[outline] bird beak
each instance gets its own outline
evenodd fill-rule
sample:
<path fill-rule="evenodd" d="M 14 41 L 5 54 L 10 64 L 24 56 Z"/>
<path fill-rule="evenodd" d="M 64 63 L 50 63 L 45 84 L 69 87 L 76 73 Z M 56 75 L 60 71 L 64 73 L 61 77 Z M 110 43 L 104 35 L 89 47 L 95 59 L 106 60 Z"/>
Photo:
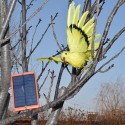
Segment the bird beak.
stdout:
<path fill-rule="evenodd" d="M 65 57 L 64 57 L 62 59 L 65 63 Z"/>

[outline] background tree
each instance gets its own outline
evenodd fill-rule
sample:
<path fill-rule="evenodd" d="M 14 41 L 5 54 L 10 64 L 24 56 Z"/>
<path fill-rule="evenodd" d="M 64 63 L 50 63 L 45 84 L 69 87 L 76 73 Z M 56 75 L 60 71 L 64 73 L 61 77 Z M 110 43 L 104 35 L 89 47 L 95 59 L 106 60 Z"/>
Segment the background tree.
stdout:
<path fill-rule="evenodd" d="M 113 83 L 112 82 L 108 82 L 103 84 L 102 85 L 100 89 L 100 91 L 97 98 L 98 107 L 97 107 L 99 112 L 101 113 L 99 114 L 103 116 L 99 117 L 103 119 L 102 120 L 107 124 L 115 124 L 113 125 L 117 124 L 120 125 L 118 124 L 123 124 L 124 122 L 124 115 L 125 109 L 124 111 L 125 103 L 124 105 L 125 99 L 124 87 L 125 88 L 123 81 L 122 81 L 118 79 L 118 80 Z"/>
<path fill-rule="evenodd" d="M 26 15 L 28 15 L 28 11 L 32 6 L 34 2 L 34 0 L 30 1 L 26 7 L 26 1 L 18 1 L 21 5 L 22 8 L 20 12 L 22 16 L 21 15 L 20 23 L 16 30 L 9 32 L 9 34 L 7 37 L 7 32 L 9 29 L 9 22 L 15 6 L 16 0 L 7 1 L 1 0 L 0 1 L 0 18 L 0 28 L 1 28 L 0 32 L 1 54 L 1 69 L 0 102 L 0 113 L 1 119 L 4 118 L 0 122 L 1 125 L 8 124 L 6 123 L 11 123 L 17 119 L 18 118 L 23 118 L 29 116 L 34 117 L 35 115 L 36 117 L 39 112 L 42 112 L 51 108 L 53 109 L 52 112 L 53 114 L 53 111 L 58 111 L 55 116 L 59 115 L 60 111 L 59 111 L 63 105 L 64 101 L 72 97 L 77 94 L 80 90 L 88 81 L 93 76 L 98 73 L 103 73 L 109 71 L 114 65 L 112 64 L 106 68 L 104 70 L 103 68 L 108 65 L 113 60 L 118 57 L 125 48 L 125 45 L 118 53 L 117 51 L 113 57 L 111 57 L 107 62 L 106 55 L 107 53 L 116 41 L 122 34 L 125 30 L 125 27 L 118 31 L 116 35 L 109 41 L 107 37 L 108 33 L 109 33 L 109 29 L 112 23 L 113 19 L 115 15 L 119 9 L 125 2 L 124 0 L 118 0 L 111 13 L 110 13 L 108 18 L 103 32 L 101 37 L 99 49 L 98 49 L 96 57 L 93 56 L 92 62 L 89 66 L 85 72 L 78 72 L 80 71 L 72 67 L 72 71 L 69 71 L 69 69 L 63 64 L 61 65 L 56 84 L 54 99 L 54 100 L 50 102 L 50 99 L 51 87 L 54 81 L 55 76 L 54 71 L 49 70 L 47 75 L 46 76 L 44 81 L 46 81 L 46 77 L 47 79 L 49 72 L 51 76 L 50 81 L 52 82 L 51 83 L 48 95 L 45 95 L 46 101 L 47 99 L 47 104 L 46 104 L 39 109 L 32 111 L 30 111 L 22 112 L 13 116 L 8 117 L 8 118 L 3 117 L 6 107 L 7 109 L 6 101 L 9 102 L 8 93 L 10 81 L 10 75 L 11 71 L 20 72 L 24 72 L 28 71 L 32 61 L 31 60 L 32 55 L 33 55 L 43 39 L 47 32 L 51 25 L 52 27 L 52 31 L 57 44 L 59 45 L 56 36 L 54 29 L 54 21 L 56 18 L 58 14 L 57 13 L 53 16 L 51 16 L 51 21 L 45 29 L 45 31 L 41 34 L 41 38 L 39 39 L 35 45 L 34 44 L 34 36 L 41 21 L 41 19 L 39 19 L 34 32 L 32 36 L 32 40 L 30 41 L 27 40 L 28 33 L 31 31 L 32 26 L 26 26 L 26 24 L 28 25 L 28 21 L 36 15 L 46 4 L 49 0 L 45 0 L 42 5 L 33 12 L 32 15 L 26 18 Z M 93 4 L 91 0 L 85 0 L 84 3 L 83 12 L 87 11 L 88 9 L 90 13 L 86 20 L 88 20 L 95 15 L 95 28 L 96 30 L 96 25 L 103 6 L 105 2 L 105 0 L 95 0 Z M 61 88 L 60 83 L 63 76 L 64 70 L 67 68 L 71 76 L 71 80 L 68 84 L 68 86 L 65 91 L 63 95 L 59 96 L 59 88 Z M 42 67 L 41 71 L 38 75 L 37 80 L 38 84 L 41 77 L 46 70 L 46 69 L 49 64 L 49 62 L 45 63 L 42 63 Z M 14 41 L 14 36 L 18 36 L 18 40 Z M 64 50 L 68 47 L 62 46 L 62 50 Z M 104 60 L 105 60 L 105 62 L 101 63 L 103 65 L 97 65 Z M 92 45 L 92 55 L 94 55 L 93 51 L 94 47 Z M 58 118 L 57 116 L 56 118 L 52 124 L 56 122 Z M 60 54 L 59 50 L 54 56 Z M 39 90 L 40 90 L 44 83 L 40 86 L 39 85 Z M 69 5 L 71 1 L 72 0 L 69 0 Z M 6 7 L 8 4 L 6 3 L 9 3 L 8 7 Z M 51 115 L 51 118 L 53 118 L 53 115 Z M 36 122 L 32 123 L 36 125 Z M 7 9 L 8 8 L 8 11 L 4 11 Z M 6 15 L 5 17 L 2 15 Z M 94 41 L 93 44 L 94 46 Z"/>

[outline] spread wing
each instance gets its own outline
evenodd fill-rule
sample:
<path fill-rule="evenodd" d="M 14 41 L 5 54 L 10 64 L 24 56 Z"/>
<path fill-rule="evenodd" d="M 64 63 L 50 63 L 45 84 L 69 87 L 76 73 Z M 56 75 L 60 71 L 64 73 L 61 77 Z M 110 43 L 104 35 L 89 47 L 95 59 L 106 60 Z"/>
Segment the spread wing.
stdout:
<path fill-rule="evenodd" d="M 67 28 L 67 39 L 70 52 L 86 52 L 89 44 L 87 39 L 85 35 L 84 37 L 83 35 L 78 29 L 74 28 Z"/>
<path fill-rule="evenodd" d="M 39 61 L 43 61 L 48 60 L 49 62 L 54 61 L 55 63 L 62 62 L 63 62 L 61 59 L 61 57 L 49 57 L 47 58 L 40 58 L 36 59 Z"/>
<path fill-rule="evenodd" d="M 100 43 L 99 42 L 95 42 L 94 45 L 94 50 L 97 50 L 99 46 Z M 92 46 L 92 44 L 90 44 L 88 48 L 88 50 L 91 50 Z"/>
<path fill-rule="evenodd" d="M 79 20 L 80 10 L 80 5 L 78 5 L 75 9 L 74 2 L 72 2 L 69 7 L 67 21 L 67 41 L 70 52 L 86 52 L 88 48 L 92 38 L 92 36 L 94 29 L 94 18 L 90 19 L 87 23 L 86 21 L 86 18 L 89 12 L 87 11 L 84 13 L 83 14 Z M 96 39 L 98 36 L 100 35 L 96 36 Z"/>

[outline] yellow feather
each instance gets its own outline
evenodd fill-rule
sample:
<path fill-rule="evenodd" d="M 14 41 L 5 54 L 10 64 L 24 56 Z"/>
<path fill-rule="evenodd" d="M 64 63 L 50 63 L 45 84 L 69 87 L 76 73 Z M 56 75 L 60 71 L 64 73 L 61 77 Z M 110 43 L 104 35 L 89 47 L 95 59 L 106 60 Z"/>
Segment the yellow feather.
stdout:
<path fill-rule="evenodd" d="M 100 34 L 96 34 L 95 37 L 94 41 L 96 41 L 101 35 Z M 91 37 L 88 39 L 89 43 L 93 42 L 92 41 L 92 37 Z"/>
<path fill-rule="evenodd" d="M 81 32 L 77 29 L 73 28 L 72 29 L 68 28 L 67 31 L 67 40 L 70 51 L 71 52 L 86 52 L 88 47 L 88 46 L 84 37 Z"/>
<path fill-rule="evenodd" d="M 39 58 L 36 60 L 41 61 L 48 60 L 49 62 L 53 61 L 57 63 L 59 62 L 63 62 L 61 59 L 61 57 L 50 57 L 46 58 Z"/>
<path fill-rule="evenodd" d="M 86 33 L 88 37 L 92 36 L 94 29 L 94 24 L 95 26 L 94 22 L 86 31 L 85 29 L 85 33 Z"/>
<path fill-rule="evenodd" d="M 72 25 L 73 24 L 77 25 L 79 19 L 80 9 L 80 3 L 76 8 L 74 14 L 73 21 Z"/>
<path fill-rule="evenodd" d="M 72 2 L 69 6 L 68 12 L 67 23 L 68 28 L 72 23 L 74 16 L 75 7 L 74 4 L 76 3 Z"/>
<path fill-rule="evenodd" d="M 99 46 L 100 43 L 99 42 L 95 42 L 94 45 L 94 50 L 97 50 Z M 92 44 L 90 44 L 88 48 L 88 50 L 91 50 Z"/>
<path fill-rule="evenodd" d="M 84 12 L 78 23 L 78 27 L 81 28 L 82 28 L 82 27 L 85 22 L 87 16 L 89 12 L 90 11 L 86 11 L 85 14 Z"/>
<path fill-rule="evenodd" d="M 82 28 L 83 31 L 88 30 L 88 29 L 90 26 L 94 21 L 94 17 L 88 21 Z"/>

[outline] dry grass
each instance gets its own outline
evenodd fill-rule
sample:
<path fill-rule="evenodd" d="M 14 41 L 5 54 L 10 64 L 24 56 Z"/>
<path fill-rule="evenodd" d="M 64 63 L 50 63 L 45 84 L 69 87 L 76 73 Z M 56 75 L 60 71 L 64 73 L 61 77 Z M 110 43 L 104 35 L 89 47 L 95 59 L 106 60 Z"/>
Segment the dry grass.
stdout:
<path fill-rule="evenodd" d="M 121 113 L 117 113 L 117 115 L 112 113 L 113 112 L 108 112 L 108 113 L 106 112 L 104 116 L 104 114 L 102 115 L 97 115 L 97 117 L 93 119 L 88 117 L 88 114 L 85 113 L 84 110 L 76 109 L 69 108 L 64 110 L 63 110 L 60 115 L 59 122 L 58 120 L 58 125 L 125 125 L 125 118 L 124 111 L 121 115 Z M 29 119 L 19 119 L 12 124 L 14 125 L 30 125 L 31 121 L 31 119 L 27 118 Z M 45 119 L 47 119 L 46 114 L 44 113 L 40 115 L 40 118 L 38 122 L 38 125 L 45 125 L 46 121 Z"/>

